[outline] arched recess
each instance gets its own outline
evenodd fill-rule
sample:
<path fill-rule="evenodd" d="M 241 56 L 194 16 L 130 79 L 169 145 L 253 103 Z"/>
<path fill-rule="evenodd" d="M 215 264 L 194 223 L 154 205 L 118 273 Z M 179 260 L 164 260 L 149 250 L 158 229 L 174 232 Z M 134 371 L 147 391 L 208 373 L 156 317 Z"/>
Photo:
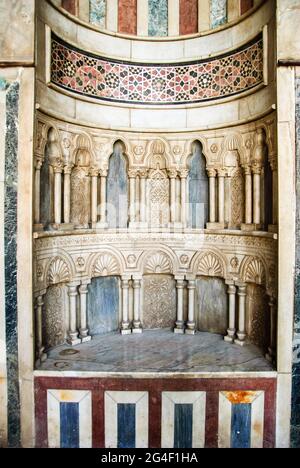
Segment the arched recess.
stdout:
<path fill-rule="evenodd" d="M 144 329 L 156 329 L 173 328 L 176 320 L 176 288 L 174 276 L 174 267 L 172 259 L 165 251 L 159 250 L 147 254 L 143 259 L 143 311 L 142 323 Z"/>
<path fill-rule="evenodd" d="M 48 131 L 44 159 L 41 169 L 40 190 L 40 217 L 41 223 L 46 230 L 54 221 L 54 173 L 53 164 L 61 160 L 61 153 L 58 134 L 55 128 L 51 127 Z"/>
<path fill-rule="evenodd" d="M 128 205 L 129 201 L 128 186 L 128 159 L 125 153 L 125 144 L 119 140 L 114 144 L 113 153 L 109 159 L 107 183 L 107 219 L 109 228 L 127 228 L 128 224 Z"/>
<path fill-rule="evenodd" d="M 203 151 L 202 145 L 199 141 L 195 141 L 192 146 L 192 153 L 188 161 L 189 172 L 188 183 L 189 217 L 189 227 L 192 228 L 204 229 L 208 221 L 209 203 L 209 189 L 208 178 L 206 168 L 206 160 Z"/>
<path fill-rule="evenodd" d="M 227 288 L 225 283 L 226 269 L 225 262 L 222 257 L 213 251 L 208 251 L 197 254 L 192 264 L 193 272 L 196 278 L 195 313 L 197 329 L 203 332 L 217 333 L 222 335 L 226 334 L 226 330 L 228 323 L 228 305 Z"/>
<path fill-rule="evenodd" d="M 243 282 L 247 283 L 246 310 L 246 331 L 249 341 L 258 346 L 266 353 L 270 340 L 269 336 L 270 330 L 270 318 L 268 302 L 268 298 L 266 290 L 267 279 L 266 266 L 261 258 L 253 256 L 247 256 L 241 266 L 241 275 Z"/>
<path fill-rule="evenodd" d="M 88 326 L 91 336 L 117 331 L 120 325 L 120 284 L 121 266 L 118 258 L 112 252 L 103 251 L 93 256 L 90 262 L 88 269 L 91 280 L 88 290 L 87 312 L 88 322 Z"/>

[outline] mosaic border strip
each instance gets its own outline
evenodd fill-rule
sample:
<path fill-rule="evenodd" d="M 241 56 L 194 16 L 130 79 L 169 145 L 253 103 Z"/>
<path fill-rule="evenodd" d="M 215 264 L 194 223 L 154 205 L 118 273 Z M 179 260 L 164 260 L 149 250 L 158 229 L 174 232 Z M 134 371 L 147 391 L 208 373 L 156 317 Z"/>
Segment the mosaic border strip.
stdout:
<path fill-rule="evenodd" d="M 77 94 L 105 101 L 129 104 L 160 105 L 169 105 L 192 104 L 231 97 L 251 89 L 263 83 L 263 39 L 261 34 L 249 43 L 231 53 L 209 59 L 177 64 L 152 64 L 134 63 L 107 59 L 81 50 L 67 43 L 52 33 L 51 48 L 51 82 L 59 87 Z"/>

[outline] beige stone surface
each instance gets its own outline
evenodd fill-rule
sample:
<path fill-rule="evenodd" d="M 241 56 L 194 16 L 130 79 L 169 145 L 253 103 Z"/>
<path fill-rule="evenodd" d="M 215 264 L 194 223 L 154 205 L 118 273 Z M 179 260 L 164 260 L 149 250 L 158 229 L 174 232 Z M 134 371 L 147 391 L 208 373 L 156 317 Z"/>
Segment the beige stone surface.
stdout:
<path fill-rule="evenodd" d="M 285 60 L 300 61 L 300 37 L 299 33 L 300 15 L 300 4 L 298 0 L 277 0 L 277 15 L 278 39 L 277 43 L 278 53 L 278 60 Z"/>
<path fill-rule="evenodd" d="M 16 1 L 0 0 L 0 62 L 25 63 L 34 63 L 34 22 L 35 0 L 20 0 Z"/>

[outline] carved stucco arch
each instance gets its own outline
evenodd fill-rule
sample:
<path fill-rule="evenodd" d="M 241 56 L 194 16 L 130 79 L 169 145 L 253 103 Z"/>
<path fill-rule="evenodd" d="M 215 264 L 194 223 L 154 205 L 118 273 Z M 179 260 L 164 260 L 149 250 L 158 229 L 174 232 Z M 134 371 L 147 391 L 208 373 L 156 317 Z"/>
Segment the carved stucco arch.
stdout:
<path fill-rule="evenodd" d="M 89 259 L 88 259 L 86 271 L 89 278 L 99 277 L 114 276 L 120 276 L 124 273 L 125 269 L 124 260 L 119 252 L 113 249 L 104 247 L 98 252 L 90 255 Z"/>
<path fill-rule="evenodd" d="M 262 285 L 266 286 L 268 282 L 267 266 L 264 260 L 261 256 L 246 256 L 243 261 L 240 268 L 240 277 L 242 281 L 246 283 L 250 283 L 258 285 Z"/>
<path fill-rule="evenodd" d="M 91 135 L 86 132 L 78 132 L 75 137 L 74 140 L 74 148 L 71 155 L 70 161 L 74 166 L 76 163 L 76 159 L 77 151 L 81 148 L 79 144 L 78 140 L 82 137 L 86 138 L 88 145 L 87 150 L 89 151 L 90 155 L 90 162 L 89 166 L 92 167 L 92 166 L 96 167 L 97 166 L 97 162 L 94 150 L 94 144 Z"/>
<path fill-rule="evenodd" d="M 144 160 L 144 166 L 148 168 L 150 168 L 150 163 L 151 159 L 153 156 L 153 144 L 154 146 L 156 141 L 157 142 L 161 143 L 164 147 L 164 151 L 162 155 L 165 159 L 166 163 L 166 169 L 171 168 L 174 164 L 174 160 L 171 154 L 169 142 L 163 138 L 159 136 L 155 137 L 157 138 L 148 141 L 147 143 L 145 155 Z"/>
<path fill-rule="evenodd" d="M 74 263 L 72 259 L 66 252 L 58 251 L 56 255 L 52 256 L 48 261 L 45 270 L 44 278 L 44 282 L 47 287 L 54 285 L 59 284 L 70 282 L 75 280 L 76 274 L 76 269 Z"/>
<path fill-rule="evenodd" d="M 191 158 L 193 155 L 193 146 L 195 143 L 199 143 L 201 145 L 202 149 L 202 154 L 205 159 L 206 163 L 206 166 L 209 162 L 209 159 L 207 155 L 206 146 L 207 146 L 205 140 L 201 137 L 196 137 L 188 141 L 185 154 L 183 156 L 181 162 L 183 166 L 189 169 L 189 162 Z"/>
<path fill-rule="evenodd" d="M 178 260 L 175 253 L 170 249 L 165 246 L 158 245 L 156 250 L 151 249 L 144 252 L 140 257 L 138 261 L 138 269 L 141 274 L 170 274 L 175 276 L 179 268 Z"/>
<path fill-rule="evenodd" d="M 191 265 L 191 272 L 196 276 L 201 276 L 216 277 L 220 278 L 227 279 L 227 270 L 228 272 L 227 263 L 225 257 L 216 249 L 208 249 L 210 250 L 201 251 L 195 254 L 192 260 Z"/>

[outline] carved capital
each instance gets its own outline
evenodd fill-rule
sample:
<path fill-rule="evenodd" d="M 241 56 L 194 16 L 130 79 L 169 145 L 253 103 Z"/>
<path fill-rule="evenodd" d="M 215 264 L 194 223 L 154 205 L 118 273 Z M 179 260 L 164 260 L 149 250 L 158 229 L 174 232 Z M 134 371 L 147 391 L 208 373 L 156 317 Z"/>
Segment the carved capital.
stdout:
<path fill-rule="evenodd" d="M 101 177 L 107 177 L 108 175 L 108 169 L 100 169 L 99 172 Z"/>
<path fill-rule="evenodd" d="M 130 179 L 134 179 L 137 178 L 138 172 L 138 170 L 136 169 L 130 169 L 128 172 L 128 176 Z"/>
<path fill-rule="evenodd" d="M 98 177 L 99 173 L 99 172 L 98 168 L 93 167 L 91 168 L 90 169 L 90 176 L 93 177 Z"/>
<path fill-rule="evenodd" d="M 227 173 L 227 172 L 228 171 L 223 168 L 219 169 L 218 170 L 218 177 L 222 178 L 225 177 L 226 177 Z"/>
<path fill-rule="evenodd" d="M 185 169 L 181 169 L 180 171 L 179 169 L 179 174 L 181 179 L 185 179 L 187 178 L 189 174 L 189 170 Z"/>
<path fill-rule="evenodd" d="M 35 169 L 38 171 L 40 171 L 43 163 L 43 158 L 39 157 L 41 156 L 36 156 L 35 161 Z"/>
<path fill-rule="evenodd" d="M 148 176 L 148 169 L 144 168 L 140 168 L 139 170 L 138 168 L 138 173 L 140 178 L 142 179 L 146 179 Z"/>
<path fill-rule="evenodd" d="M 64 174 L 67 175 L 71 175 L 72 170 L 73 166 L 71 165 L 68 165 L 64 166 Z"/>
<path fill-rule="evenodd" d="M 211 178 L 215 178 L 217 174 L 217 171 L 213 168 L 209 168 L 207 169 L 208 177 Z"/>
<path fill-rule="evenodd" d="M 169 169 L 168 171 L 168 175 L 170 179 L 174 179 L 177 178 L 178 173 L 176 169 Z"/>
<path fill-rule="evenodd" d="M 263 166 L 259 165 L 256 164 L 252 166 L 252 173 L 255 175 L 261 175 L 262 171 L 262 167 Z"/>

